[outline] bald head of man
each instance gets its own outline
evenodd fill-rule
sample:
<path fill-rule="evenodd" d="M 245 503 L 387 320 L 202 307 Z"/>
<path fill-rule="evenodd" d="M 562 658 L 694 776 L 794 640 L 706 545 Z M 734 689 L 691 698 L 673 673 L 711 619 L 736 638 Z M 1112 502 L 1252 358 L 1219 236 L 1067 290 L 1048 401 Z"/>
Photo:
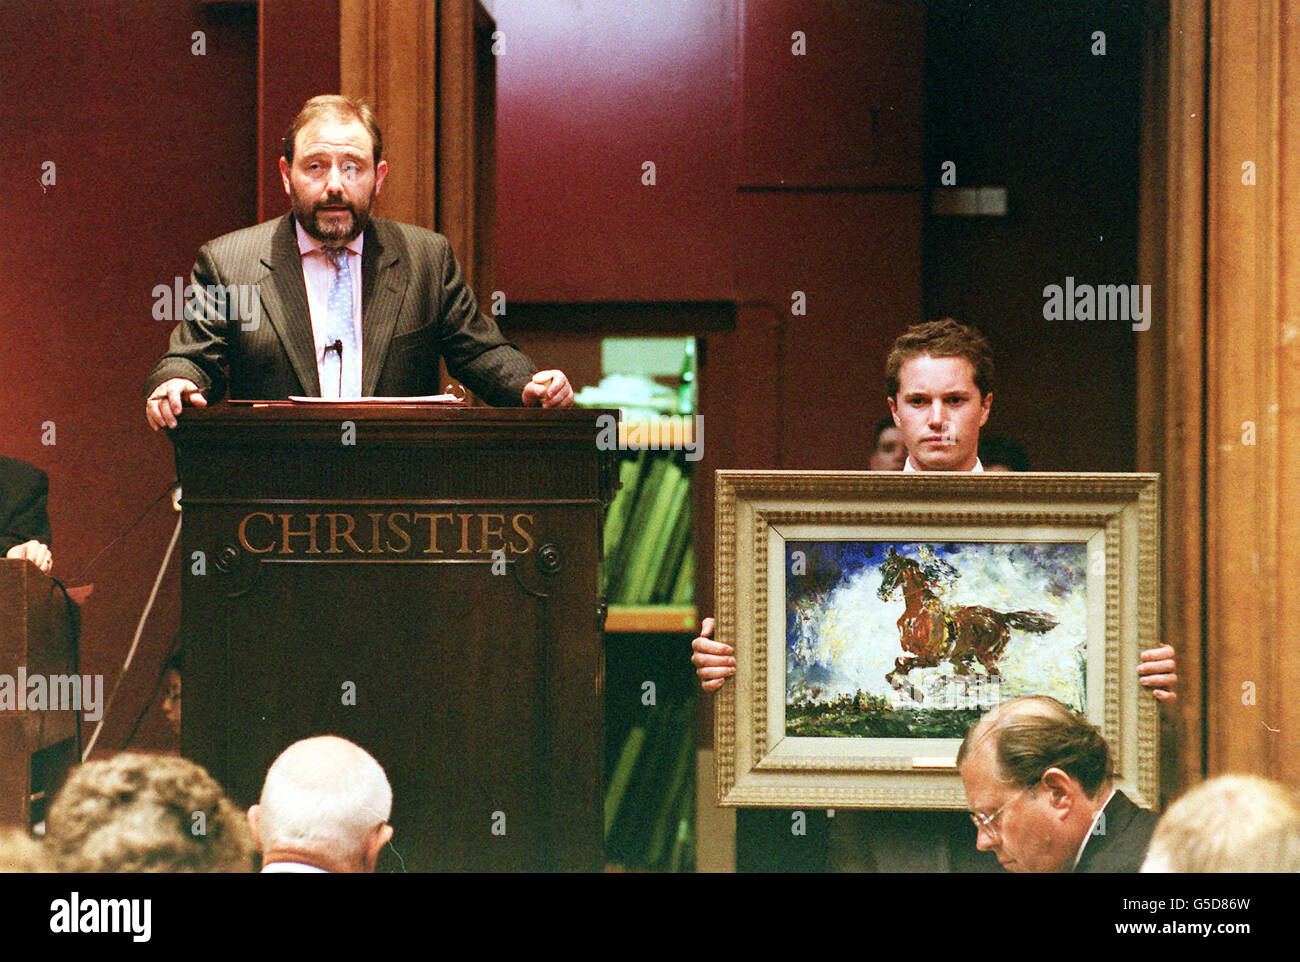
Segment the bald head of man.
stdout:
<path fill-rule="evenodd" d="M 281 753 L 268 770 L 259 802 L 248 810 L 249 824 L 263 854 L 263 871 L 373 872 L 380 853 L 391 838 L 394 830 L 387 823 L 391 814 L 392 791 L 382 767 L 368 752 L 346 739 L 333 736 L 318 736 L 296 742 Z"/>

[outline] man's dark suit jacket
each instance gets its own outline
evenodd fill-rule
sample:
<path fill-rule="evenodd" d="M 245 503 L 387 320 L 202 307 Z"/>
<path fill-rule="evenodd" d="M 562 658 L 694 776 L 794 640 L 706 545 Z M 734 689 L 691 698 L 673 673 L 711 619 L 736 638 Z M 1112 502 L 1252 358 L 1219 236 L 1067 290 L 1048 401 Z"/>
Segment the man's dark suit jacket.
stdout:
<path fill-rule="evenodd" d="M 223 398 L 274 400 L 294 395 L 319 396 L 320 390 L 314 338 L 293 217 L 285 216 L 211 240 L 199 252 L 190 282 L 204 291 L 201 297 L 186 294 L 185 317 L 172 333 L 169 351 L 150 372 L 145 396 L 166 379 L 181 377 L 195 381 L 210 404 Z M 505 339 L 494 322 L 480 313 L 446 238 L 430 230 L 374 217 L 365 229 L 362 258 L 363 395 L 408 396 L 440 393 L 438 357 L 445 358 L 449 371 L 488 403 L 499 406 L 520 406 L 522 390 L 537 368 Z M 241 316 L 237 305 L 252 305 L 252 290 L 258 293 L 259 313 Z"/>
<path fill-rule="evenodd" d="M 1138 807 L 1117 789 L 1104 810 L 1104 832 L 1099 822 L 1099 833 L 1090 837 L 1074 870 L 1080 873 L 1137 873 L 1143 861 L 1158 819 L 1157 814 Z"/>
<path fill-rule="evenodd" d="M 48 546 L 51 540 L 50 524 L 47 513 L 48 477 L 44 471 L 22 461 L 0 456 L 0 558 L 12 547 L 30 540 L 40 541 Z"/>

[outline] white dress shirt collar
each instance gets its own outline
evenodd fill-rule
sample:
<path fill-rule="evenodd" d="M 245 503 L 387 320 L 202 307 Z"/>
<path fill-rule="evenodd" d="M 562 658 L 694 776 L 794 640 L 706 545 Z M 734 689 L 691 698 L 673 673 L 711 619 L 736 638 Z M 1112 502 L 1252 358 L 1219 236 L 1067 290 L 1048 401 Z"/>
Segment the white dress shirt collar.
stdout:
<path fill-rule="evenodd" d="M 909 454 L 902 469 L 906 472 L 916 472 L 919 470 L 913 463 Z M 983 472 L 984 470 L 978 456 L 976 462 L 970 472 Z"/>
<path fill-rule="evenodd" d="M 265 874 L 329 874 L 327 869 L 305 863 L 289 861 L 277 861 L 263 865 L 261 872 Z"/>
<path fill-rule="evenodd" d="M 1077 851 L 1071 866 L 1072 870 L 1076 868 L 1086 847 L 1103 816 L 1106 807 L 1114 796 L 1116 790 L 1113 785 L 1110 791 L 1094 817 L 1088 831 L 1085 835 Z"/>

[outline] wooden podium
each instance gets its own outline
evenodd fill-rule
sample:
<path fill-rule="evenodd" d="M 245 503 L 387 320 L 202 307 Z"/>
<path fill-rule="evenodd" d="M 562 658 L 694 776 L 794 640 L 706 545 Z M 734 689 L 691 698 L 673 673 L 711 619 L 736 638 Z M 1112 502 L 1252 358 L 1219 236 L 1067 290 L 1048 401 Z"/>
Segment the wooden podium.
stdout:
<path fill-rule="evenodd" d="M 15 706 L 0 702 L 0 824 L 26 829 L 43 820 L 45 808 L 71 766 L 78 762 L 78 711 L 57 708 L 54 693 L 63 687 L 54 680 L 71 678 L 77 672 L 76 629 L 79 614 L 55 582 L 29 561 L 0 558 L 0 670 Z M 40 704 L 26 703 L 31 690 L 26 681 L 38 675 L 46 688 Z M 18 689 L 22 689 L 22 705 L 18 703 Z"/>
<path fill-rule="evenodd" d="M 269 763 L 291 742 L 315 734 L 338 734 L 362 745 L 380 761 L 392 783 L 394 838 L 379 871 L 478 870 L 600 870 L 603 866 L 603 657 L 600 567 L 602 510 L 612 493 L 614 453 L 597 450 L 597 411 L 280 404 L 186 410 L 172 434 L 182 489 L 182 636 L 185 658 L 182 752 L 207 767 L 241 806 L 256 802 Z"/>

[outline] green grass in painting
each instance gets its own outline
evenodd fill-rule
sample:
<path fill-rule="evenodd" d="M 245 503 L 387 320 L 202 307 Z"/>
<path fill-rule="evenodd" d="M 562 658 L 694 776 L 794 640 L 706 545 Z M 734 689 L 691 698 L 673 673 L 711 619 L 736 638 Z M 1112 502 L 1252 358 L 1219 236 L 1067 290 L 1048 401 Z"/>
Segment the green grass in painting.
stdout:
<path fill-rule="evenodd" d="M 962 738 L 983 713 L 983 709 L 933 709 L 891 708 L 887 699 L 860 693 L 854 697 L 847 696 L 830 703 L 808 703 L 786 706 L 786 735 L 798 737 L 942 738 Z"/>

